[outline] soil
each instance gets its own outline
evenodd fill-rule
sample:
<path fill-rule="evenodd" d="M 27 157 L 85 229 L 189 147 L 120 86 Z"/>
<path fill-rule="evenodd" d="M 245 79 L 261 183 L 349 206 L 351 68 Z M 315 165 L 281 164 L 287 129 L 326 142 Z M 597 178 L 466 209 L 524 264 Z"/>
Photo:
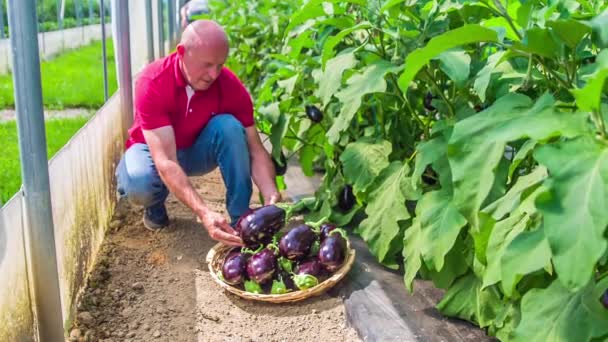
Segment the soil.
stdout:
<path fill-rule="evenodd" d="M 274 304 L 248 301 L 224 291 L 213 280 L 209 273 L 205 259 L 208 251 L 216 242 L 211 239 L 190 210 L 170 195 L 167 204 L 172 222 L 169 227 L 159 232 L 145 230 L 141 221 L 143 209 L 129 206 L 123 202 L 112 222 L 81 300 L 78 306 L 78 313 L 70 333 L 70 341 L 271 341 L 360 341 L 354 329 L 347 326 L 343 299 L 339 295 L 339 288 L 334 288 L 328 293 L 293 304 Z M 215 171 L 205 176 L 190 178 L 212 209 L 226 214 L 224 204 L 225 189 L 219 172 Z M 253 200 L 259 196 L 254 192 Z"/>

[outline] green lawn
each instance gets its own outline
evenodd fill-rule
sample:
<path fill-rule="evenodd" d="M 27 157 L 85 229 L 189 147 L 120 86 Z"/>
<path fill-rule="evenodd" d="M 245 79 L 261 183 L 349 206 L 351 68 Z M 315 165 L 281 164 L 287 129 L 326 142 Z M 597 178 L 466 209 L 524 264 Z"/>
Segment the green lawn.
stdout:
<path fill-rule="evenodd" d="M 10 121 L 8 122 L 0 123 L 0 140 L 3 146 L 0 156 L 0 206 L 13 196 L 17 192 L 21 185 L 21 175 L 18 143 L 16 121 Z M 82 117 L 71 118 L 51 119 L 46 121 L 47 148 L 47 152 L 49 159 L 87 122 L 88 117 L 84 116 Z"/>
<path fill-rule="evenodd" d="M 104 104 L 102 49 L 101 40 L 90 45 L 66 52 L 49 61 L 42 61 L 41 66 L 41 73 L 44 107 L 52 109 L 83 107 L 97 109 Z M 12 75 L 0 75 L 0 108 L 14 108 L 14 97 Z M 109 94 L 115 93 L 117 86 L 112 41 L 108 39 L 107 48 L 108 76 Z"/>

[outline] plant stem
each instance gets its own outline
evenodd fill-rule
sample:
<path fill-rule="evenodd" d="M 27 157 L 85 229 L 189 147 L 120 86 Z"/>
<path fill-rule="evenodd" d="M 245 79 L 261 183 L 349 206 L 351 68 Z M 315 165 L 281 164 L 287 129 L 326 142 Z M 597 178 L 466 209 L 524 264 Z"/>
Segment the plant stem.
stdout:
<path fill-rule="evenodd" d="M 604 120 L 600 111 L 596 110 L 595 109 L 592 113 L 593 118 L 594 116 L 594 120 L 599 126 L 600 134 L 603 139 L 607 139 L 606 127 L 605 124 Z"/>
<path fill-rule="evenodd" d="M 428 79 L 429 83 L 431 83 L 431 84 L 438 94 L 447 105 L 451 117 L 455 117 L 455 111 L 453 105 L 444 94 L 441 90 L 437 84 L 435 80 L 428 70 L 426 66 L 423 70 L 424 76 L 425 74 Z"/>

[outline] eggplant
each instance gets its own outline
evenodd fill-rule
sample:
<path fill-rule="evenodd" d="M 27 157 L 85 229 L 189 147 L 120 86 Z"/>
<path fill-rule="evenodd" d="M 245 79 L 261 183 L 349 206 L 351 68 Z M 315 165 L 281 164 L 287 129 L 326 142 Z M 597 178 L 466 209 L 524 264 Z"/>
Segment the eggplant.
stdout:
<path fill-rule="evenodd" d="M 330 232 L 337 228 L 337 226 L 331 223 L 323 223 L 320 227 L 320 240 L 322 241 L 326 239 L 329 236 Z"/>
<path fill-rule="evenodd" d="M 310 227 L 304 224 L 302 224 L 290 230 L 280 239 L 279 246 L 280 254 L 290 260 L 296 260 L 301 259 L 309 254 L 312 245 L 316 239 L 316 235 Z"/>
<path fill-rule="evenodd" d="M 436 108 L 432 105 L 432 101 L 434 98 L 434 96 L 429 92 L 427 92 L 427 94 L 425 96 L 423 105 L 426 110 L 432 112 L 436 110 Z"/>
<path fill-rule="evenodd" d="M 287 169 L 287 161 L 285 156 L 283 152 L 281 152 L 280 155 L 280 163 L 273 157 L 271 158 L 274 166 L 276 176 L 282 176 L 286 173 Z"/>
<path fill-rule="evenodd" d="M 317 123 L 321 122 L 323 118 L 323 114 L 320 110 L 320 109 L 313 105 L 306 105 L 305 108 L 307 117 L 312 121 L 312 122 Z"/>
<path fill-rule="evenodd" d="M 313 276 L 318 277 L 322 274 L 322 270 L 323 272 L 322 266 L 318 259 L 314 258 L 301 263 L 296 267 L 296 271 L 295 273 L 299 275 L 308 274 Z"/>
<path fill-rule="evenodd" d="M 268 205 L 253 210 L 240 217 L 235 226 L 236 231 L 238 232 L 246 247 L 255 247 L 261 244 L 266 244 L 272 241 L 272 238 L 285 224 L 286 211 L 274 205 Z"/>
<path fill-rule="evenodd" d="M 292 290 L 297 290 L 298 288 L 294 282 L 294 281 L 290 273 L 282 271 L 280 271 L 279 274 L 279 279 L 281 279 L 285 285 L 287 289 Z"/>
<path fill-rule="evenodd" d="M 603 295 L 601 299 L 601 302 L 603 306 L 607 309 L 608 309 L 608 290 L 607 288 Z"/>
<path fill-rule="evenodd" d="M 247 274 L 249 278 L 259 284 L 263 284 L 267 282 L 272 279 L 274 275 L 277 270 L 277 258 L 273 251 L 267 248 L 265 248 L 259 252 L 255 253 L 248 261 L 247 266 Z"/>
<path fill-rule="evenodd" d="M 226 257 L 223 264 L 222 271 L 222 275 L 226 283 L 232 285 L 236 285 L 241 283 L 245 280 L 247 264 L 247 255 L 237 250 L 232 250 Z"/>
<path fill-rule="evenodd" d="M 346 241 L 341 234 L 337 232 L 332 232 L 321 244 L 320 249 L 318 255 L 318 259 L 327 271 L 333 272 L 340 268 L 344 262 L 346 255 L 347 249 L 347 245 Z"/>
<path fill-rule="evenodd" d="M 355 202 L 355 198 L 352 191 L 352 186 L 350 185 L 346 185 L 340 192 L 340 194 L 338 200 L 338 207 L 343 211 L 341 212 L 346 212 L 350 210 L 353 206 Z"/>

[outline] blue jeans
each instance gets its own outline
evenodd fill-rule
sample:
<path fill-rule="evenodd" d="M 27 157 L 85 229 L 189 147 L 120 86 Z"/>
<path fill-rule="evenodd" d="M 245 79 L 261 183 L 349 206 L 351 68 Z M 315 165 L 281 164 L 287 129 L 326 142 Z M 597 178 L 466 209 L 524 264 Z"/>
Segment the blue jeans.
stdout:
<path fill-rule="evenodd" d="M 244 213 L 248 210 L 252 191 L 250 158 L 245 130 L 241 123 L 233 116 L 229 114 L 221 114 L 213 117 L 202 131 L 193 145 L 189 148 L 177 150 L 177 159 L 184 172 L 189 176 L 202 175 L 210 172 L 219 166 L 226 188 L 226 206 L 233 224 Z M 152 159 L 148 145 L 140 143 L 132 145 L 125 153 L 118 164 L 116 172 L 119 194 L 128 198 L 130 202 L 147 207 L 164 204 L 169 192 L 159 175 Z"/>

